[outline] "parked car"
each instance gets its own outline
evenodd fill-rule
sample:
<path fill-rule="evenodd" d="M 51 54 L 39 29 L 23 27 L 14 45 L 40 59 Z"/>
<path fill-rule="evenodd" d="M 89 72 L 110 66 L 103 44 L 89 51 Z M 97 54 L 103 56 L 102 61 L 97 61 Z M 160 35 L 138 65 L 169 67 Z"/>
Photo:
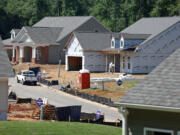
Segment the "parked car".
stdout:
<path fill-rule="evenodd" d="M 17 83 L 20 83 L 21 82 L 23 86 L 25 83 L 30 83 L 34 85 L 38 84 L 37 83 L 37 79 L 34 72 L 30 70 L 24 70 L 20 72 L 17 74 Z"/>

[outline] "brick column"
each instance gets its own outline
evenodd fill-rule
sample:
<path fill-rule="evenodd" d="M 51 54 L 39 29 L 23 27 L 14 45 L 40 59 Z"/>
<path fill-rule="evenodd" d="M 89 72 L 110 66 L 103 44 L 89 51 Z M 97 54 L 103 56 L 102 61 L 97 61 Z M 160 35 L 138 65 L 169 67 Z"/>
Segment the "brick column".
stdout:
<path fill-rule="evenodd" d="M 36 63 L 36 47 L 32 47 L 32 57 L 31 61 L 32 63 Z"/>
<path fill-rule="evenodd" d="M 20 51 L 20 53 L 19 62 L 22 63 L 24 62 L 24 47 L 19 47 Z"/>

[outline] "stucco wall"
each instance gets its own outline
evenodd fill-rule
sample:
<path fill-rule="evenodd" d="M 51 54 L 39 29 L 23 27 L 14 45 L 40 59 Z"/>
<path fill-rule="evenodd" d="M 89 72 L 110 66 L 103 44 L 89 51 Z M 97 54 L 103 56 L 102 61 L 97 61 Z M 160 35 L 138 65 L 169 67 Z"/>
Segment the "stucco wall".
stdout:
<path fill-rule="evenodd" d="M 180 131 L 180 113 L 167 112 L 159 111 L 141 110 L 135 109 L 131 109 L 129 110 L 128 121 L 128 135 L 143 135 L 144 127 L 149 128 L 164 129 L 168 130 L 172 130 L 174 131 L 174 135 L 177 135 L 177 131 Z"/>
<path fill-rule="evenodd" d="M 0 79 L 0 112 L 7 112 L 8 110 L 8 79 Z"/>
<path fill-rule="evenodd" d="M 154 38 L 146 43 L 142 46 L 140 46 L 138 52 L 135 53 L 132 58 L 133 66 L 132 72 L 135 73 L 148 73 L 150 72 L 165 59 L 171 54 L 178 48 L 180 47 L 180 23 L 176 23 L 178 24 L 174 25 Z"/>

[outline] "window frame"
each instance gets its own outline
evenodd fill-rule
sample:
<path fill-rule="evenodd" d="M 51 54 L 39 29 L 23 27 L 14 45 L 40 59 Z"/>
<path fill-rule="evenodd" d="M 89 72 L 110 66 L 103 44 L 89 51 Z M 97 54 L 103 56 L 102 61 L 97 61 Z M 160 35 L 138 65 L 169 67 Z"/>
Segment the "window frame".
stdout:
<path fill-rule="evenodd" d="M 111 48 L 115 48 L 115 39 L 116 38 L 112 37 L 111 42 Z"/>
<path fill-rule="evenodd" d="M 171 133 L 169 134 L 174 135 L 174 131 L 172 130 L 165 129 L 153 128 L 144 127 L 144 134 L 142 135 L 147 135 L 147 131 L 158 132 Z"/>
<path fill-rule="evenodd" d="M 36 60 L 40 60 L 41 58 L 41 48 L 36 48 Z"/>

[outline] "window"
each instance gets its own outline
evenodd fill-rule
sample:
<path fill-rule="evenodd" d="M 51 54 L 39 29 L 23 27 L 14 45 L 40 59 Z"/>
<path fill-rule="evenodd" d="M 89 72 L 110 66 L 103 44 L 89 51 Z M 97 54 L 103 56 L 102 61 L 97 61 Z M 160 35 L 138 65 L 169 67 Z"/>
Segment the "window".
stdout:
<path fill-rule="evenodd" d="M 120 48 L 124 48 L 124 39 L 125 38 L 121 37 L 120 44 Z"/>
<path fill-rule="evenodd" d="M 41 49 L 40 48 L 36 48 L 36 59 L 39 60 L 40 60 L 41 54 Z"/>
<path fill-rule="evenodd" d="M 123 65 L 122 69 L 125 69 L 125 57 L 123 57 Z"/>
<path fill-rule="evenodd" d="M 128 69 L 132 68 L 131 67 L 130 62 L 130 57 L 128 57 Z"/>
<path fill-rule="evenodd" d="M 115 41 L 113 39 L 111 42 L 111 48 L 114 48 L 115 46 Z"/>
<path fill-rule="evenodd" d="M 173 131 L 171 130 L 160 129 L 152 128 L 144 128 L 144 135 L 174 135 Z"/>

